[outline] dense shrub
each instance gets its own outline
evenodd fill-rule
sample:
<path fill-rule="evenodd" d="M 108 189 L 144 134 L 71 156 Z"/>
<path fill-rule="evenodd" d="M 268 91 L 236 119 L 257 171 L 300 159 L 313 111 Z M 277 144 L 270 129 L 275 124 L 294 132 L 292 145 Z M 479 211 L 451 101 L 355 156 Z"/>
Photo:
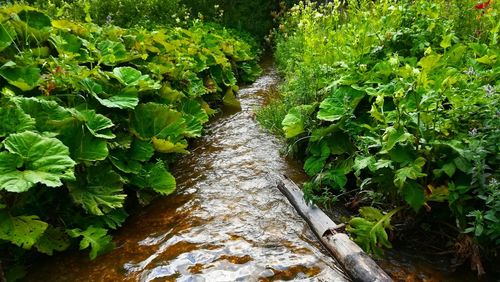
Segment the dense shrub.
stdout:
<path fill-rule="evenodd" d="M 431 222 L 437 219 L 456 224 L 459 231 L 473 237 L 485 252 L 496 253 L 500 242 L 499 142 L 500 138 L 499 52 L 498 33 L 500 26 L 497 3 L 489 1 L 481 6 L 473 1 L 339 1 L 322 6 L 300 3 L 285 16 L 276 32 L 276 57 L 279 70 L 285 78 L 282 97 L 259 112 L 258 117 L 263 125 L 288 139 L 289 151 L 305 159 L 304 168 L 311 180 L 303 186 L 308 199 L 329 204 L 340 196 L 353 200 L 352 205 L 370 205 L 360 210 L 361 216 L 350 220 L 348 230 L 366 250 L 380 253 L 380 246 L 390 246 L 386 229 L 391 228 L 390 219 L 396 214 Z"/>
<path fill-rule="evenodd" d="M 133 27 L 138 25 L 149 28 L 153 28 L 158 25 L 163 26 L 177 26 L 181 19 L 183 23 L 186 16 L 186 10 L 178 0 L 109 0 L 105 1 L 95 0 L 53 0 L 49 1 L 43 0 L 25 0 L 13 2 L 23 2 L 41 8 L 53 17 L 70 19 L 80 21 L 91 21 L 99 25 L 110 24 L 116 25 L 122 27 Z"/>
<path fill-rule="evenodd" d="M 113 247 L 108 230 L 120 227 L 127 217 L 127 202 L 147 203 L 154 194 L 168 195 L 175 191 L 175 180 L 168 169 L 177 154 L 188 153 L 188 140 L 201 136 L 204 124 L 223 100 L 233 101 L 238 81 L 253 81 L 259 73 L 255 43 L 247 43 L 232 32 L 216 25 L 195 24 L 188 29 L 173 28 L 150 31 L 143 29 L 125 29 L 110 25 L 103 27 L 95 24 L 52 19 L 42 12 L 28 6 L 0 7 L 0 210 L 0 261 L 11 270 L 18 269 L 12 264 L 24 260 L 26 251 L 33 250 L 49 255 L 79 244 L 80 249 L 90 249 L 91 259 Z"/>

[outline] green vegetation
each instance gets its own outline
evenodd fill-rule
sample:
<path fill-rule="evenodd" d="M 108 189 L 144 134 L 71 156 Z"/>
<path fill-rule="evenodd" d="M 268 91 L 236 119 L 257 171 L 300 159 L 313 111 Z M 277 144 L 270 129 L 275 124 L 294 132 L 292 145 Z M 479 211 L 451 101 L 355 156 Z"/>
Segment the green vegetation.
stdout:
<path fill-rule="evenodd" d="M 127 208 L 138 204 L 147 204 L 155 194 L 166 195 L 174 193 L 176 184 L 169 168 L 176 155 L 188 153 L 188 140 L 201 136 L 205 124 L 225 98 L 234 97 L 237 81 L 250 82 L 260 74 L 255 43 L 243 40 L 233 32 L 220 26 L 195 22 L 188 28 L 173 28 L 150 31 L 140 28 L 125 29 L 111 25 L 101 26 L 91 23 L 51 19 L 46 13 L 28 6 L 10 5 L 0 7 L 0 160 L 0 259 L 7 270 L 7 278 L 13 280 L 19 273 L 16 263 L 23 261 L 36 251 L 48 255 L 79 245 L 80 249 L 89 249 L 91 259 L 113 247 L 109 230 L 119 228 L 127 217 Z"/>
<path fill-rule="evenodd" d="M 497 2 L 489 1 L 480 6 L 474 1 L 394 1 L 337 1 L 323 5 L 301 3 L 291 9 L 275 32 L 277 66 L 285 79 L 281 97 L 259 112 L 257 117 L 265 127 L 288 138 L 288 151 L 304 160 L 304 169 L 311 178 L 303 187 L 308 199 L 324 204 L 330 204 L 340 197 L 350 202 L 353 207 L 368 206 L 360 209 L 361 216 L 351 219 L 347 229 L 365 249 L 380 254 L 383 246 L 390 247 L 387 231 L 391 228 L 391 218 L 400 223 L 414 221 L 413 225 L 398 224 L 398 231 L 418 226 L 427 232 L 436 226 L 456 225 L 453 236 L 458 239 L 471 236 L 484 254 L 496 254 L 500 245 L 500 199 L 499 178 L 500 110 L 499 80 L 500 68 L 498 36 L 500 25 Z M 471 257 L 478 254 L 470 245 L 463 253 Z"/>
<path fill-rule="evenodd" d="M 64 18 L 75 19 L 79 21 L 92 21 L 100 25 L 111 24 L 123 27 L 133 27 L 138 25 L 148 28 L 158 26 L 178 26 L 188 23 L 190 19 L 200 19 L 211 22 L 216 22 L 225 26 L 252 34 L 257 40 L 262 40 L 273 26 L 272 12 L 280 9 L 279 1 L 257 0 L 250 1 L 234 0 L 109 0 L 105 1 L 99 0 L 24 0 L 27 4 L 34 5 L 47 11 L 58 18 Z M 286 1 L 281 4 L 281 8 L 285 6 L 285 2 L 296 2 L 294 1 Z"/>

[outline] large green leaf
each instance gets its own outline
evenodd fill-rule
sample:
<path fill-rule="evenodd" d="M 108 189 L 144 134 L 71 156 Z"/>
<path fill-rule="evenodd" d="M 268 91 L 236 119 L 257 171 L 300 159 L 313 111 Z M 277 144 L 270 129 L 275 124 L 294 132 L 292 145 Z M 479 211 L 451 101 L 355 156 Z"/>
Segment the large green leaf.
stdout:
<path fill-rule="evenodd" d="M 105 92 L 103 86 L 95 81 L 87 78 L 88 79 L 83 79 L 81 83 L 84 89 L 87 91 L 102 105 L 109 108 L 130 109 L 134 109 L 139 102 L 138 94 L 137 90 L 130 88 L 126 88 L 121 90 L 114 94 L 110 94 Z"/>
<path fill-rule="evenodd" d="M 383 144 L 383 151 L 380 153 L 384 153 L 389 151 L 397 144 L 406 143 L 404 142 L 410 141 L 410 142 L 414 140 L 416 138 L 411 134 L 404 131 L 406 130 L 402 127 L 397 128 L 397 129 L 393 127 L 387 127 L 383 136 L 383 140 L 385 141 Z"/>
<path fill-rule="evenodd" d="M 87 128 L 83 123 L 77 121 L 70 125 L 67 125 L 61 132 L 61 139 L 65 145 L 69 147 L 70 152 L 73 159 L 80 162 L 83 161 L 93 161 L 104 160 L 109 154 L 109 152 L 106 139 L 96 138 Z"/>
<path fill-rule="evenodd" d="M 412 181 L 407 181 L 404 185 L 402 190 L 402 194 L 405 200 L 415 211 L 416 212 L 424 205 L 425 201 L 425 196 L 423 188 L 417 183 Z"/>
<path fill-rule="evenodd" d="M 114 77 L 121 83 L 125 86 L 136 86 L 141 91 L 155 89 L 160 89 L 161 87 L 160 83 L 150 78 L 149 75 L 144 75 L 138 70 L 131 67 L 118 67 L 113 69 L 112 76 Z"/>
<path fill-rule="evenodd" d="M 314 142 L 309 144 L 309 148 L 308 149 L 311 155 L 307 158 L 304 164 L 304 169 L 309 176 L 312 176 L 322 171 L 331 152 L 327 142 Z"/>
<path fill-rule="evenodd" d="M 313 109 L 313 105 L 301 105 L 293 108 L 289 110 L 289 111 L 285 117 L 282 122 L 283 129 L 285 133 L 285 138 L 291 138 L 296 136 L 304 132 L 304 126 L 307 119 Z"/>
<path fill-rule="evenodd" d="M 9 83 L 24 91 L 28 91 L 33 89 L 38 86 L 41 81 L 40 69 L 38 67 L 30 66 L 18 66 L 15 62 L 9 61 L 3 65 L 0 69 L 0 75 Z"/>
<path fill-rule="evenodd" d="M 344 106 L 344 102 L 342 98 L 337 96 L 327 98 L 321 102 L 320 106 L 320 110 L 318 112 L 317 117 L 318 119 L 333 122 L 341 119 L 347 112 L 346 108 Z"/>
<path fill-rule="evenodd" d="M 127 173 L 137 174 L 141 171 L 142 167 L 141 163 L 137 160 L 131 158 L 129 152 L 121 149 L 114 149 L 110 154 L 109 158 L 108 158 L 115 167 L 121 171 Z"/>
<path fill-rule="evenodd" d="M 89 255 L 90 259 L 95 259 L 99 255 L 108 252 L 114 248 L 111 235 L 107 235 L 107 229 L 95 227 L 90 225 L 84 232 L 80 229 L 73 229 L 67 231 L 69 235 L 74 238 L 82 237 L 80 244 L 80 250 L 82 250 L 90 247 L 91 249 Z"/>
<path fill-rule="evenodd" d="M 4 23 L 0 23 L 0 52 L 11 45 L 14 40 L 15 36 L 16 38 L 16 33 L 13 27 L 9 24 L 5 22 Z"/>
<path fill-rule="evenodd" d="M 56 228 L 49 226 L 42 235 L 37 241 L 35 245 L 36 249 L 40 252 L 48 255 L 52 255 L 55 250 L 60 252 L 66 250 L 70 245 L 70 241 L 68 236 L 62 228 Z"/>
<path fill-rule="evenodd" d="M 67 109 L 59 105 L 57 102 L 48 100 L 41 98 L 29 97 L 31 98 L 21 97 L 13 98 L 14 103 L 20 107 L 24 112 L 34 118 L 36 122 L 36 127 L 40 132 L 47 131 L 52 131 L 57 132 L 61 129 L 63 125 L 74 120 L 72 113 Z"/>
<path fill-rule="evenodd" d="M 106 65 L 115 65 L 118 63 L 126 61 L 133 59 L 133 58 L 127 51 L 125 47 L 122 43 L 108 40 L 100 40 L 97 45 L 97 49 L 99 50 L 98 55 L 100 56 L 100 60 Z"/>
<path fill-rule="evenodd" d="M 188 115 L 192 116 L 202 124 L 203 124 L 209 121 L 209 117 L 207 113 L 203 108 L 200 102 L 199 102 L 195 100 L 189 100 L 185 102 L 184 102 L 181 107 L 182 112 Z"/>
<path fill-rule="evenodd" d="M 156 151 L 162 153 L 178 153 L 187 154 L 190 152 L 185 149 L 189 146 L 188 145 L 187 141 L 183 139 L 178 142 L 176 142 L 164 139 L 159 139 L 155 137 L 152 138 L 152 143 Z"/>
<path fill-rule="evenodd" d="M 34 29 L 38 30 L 42 30 L 49 31 L 52 25 L 50 17 L 49 17 L 44 13 L 39 11 L 26 9 L 19 12 L 18 15 L 21 21 L 25 22 L 28 26 Z"/>
<path fill-rule="evenodd" d="M 359 103 L 367 93 L 355 89 L 349 86 L 341 86 L 329 97 L 322 101 L 317 116 L 318 119 L 332 122 L 340 120 L 343 116 L 353 113 Z"/>
<path fill-rule="evenodd" d="M 35 129 L 35 120 L 21 110 L 17 105 L 8 104 L 0 107 L 0 137 L 4 137 L 8 135 L 8 134 L 21 132 Z"/>
<path fill-rule="evenodd" d="M 102 165 L 94 165 L 87 168 L 85 173 L 77 175 L 77 181 L 68 183 L 68 188 L 72 197 L 76 203 L 80 205 L 88 212 L 95 215 L 104 215 L 112 210 L 123 206 L 126 195 L 123 190 L 123 185 L 124 183 L 121 177 L 108 166 Z"/>
<path fill-rule="evenodd" d="M 110 128 L 114 126 L 112 120 L 103 115 L 97 113 L 93 110 L 83 110 L 79 111 L 75 111 L 75 114 L 79 120 L 84 122 L 86 127 L 92 135 L 98 138 L 108 139 L 112 139 L 116 137 L 112 132 Z"/>
<path fill-rule="evenodd" d="M 166 169 L 162 161 L 160 161 L 154 164 L 147 164 L 142 172 L 132 178 L 132 182 L 136 185 L 141 188 L 150 188 L 159 193 L 163 195 L 168 195 L 174 192 L 176 187 L 176 182 L 174 177 Z"/>
<path fill-rule="evenodd" d="M 143 141 L 135 138 L 132 143 L 129 153 L 129 157 L 134 160 L 143 161 L 148 161 L 154 154 L 154 148 L 152 143 L 147 141 Z"/>
<path fill-rule="evenodd" d="M 185 121 L 182 117 L 182 113 L 176 111 L 165 105 L 155 103 L 139 104 L 132 115 L 130 128 L 132 132 L 138 137 L 143 140 L 148 140 L 154 137 L 161 139 L 173 138 L 177 138 L 182 135 L 185 129 Z"/>
<path fill-rule="evenodd" d="M 10 242 L 16 245 L 25 249 L 30 249 L 39 239 L 47 228 L 48 224 L 42 221 L 40 221 L 38 217 L 33 215 L 29 216 L 12 216 L 8 213 L 4 211 L 0 211 L 0 239 Z"/>
<path fill-rule="evenodd" d="M 41 183 L 50 187 L 57 187 L 63 184 L 61 180 L 69 180 L 74 179 L 73 168 L 75 163 L 69 156 L 69 150 L 62 142 L 55 138 L 44 137 L 33 132 L 28 131 L 21 133 L 13 134 L 6 138 L 3 143 L 5 147 L 10 153 L 4 152 L 0 153 L 0 189 L 4 189 L 11 192 L 25 192 L 37 183 Z"/>

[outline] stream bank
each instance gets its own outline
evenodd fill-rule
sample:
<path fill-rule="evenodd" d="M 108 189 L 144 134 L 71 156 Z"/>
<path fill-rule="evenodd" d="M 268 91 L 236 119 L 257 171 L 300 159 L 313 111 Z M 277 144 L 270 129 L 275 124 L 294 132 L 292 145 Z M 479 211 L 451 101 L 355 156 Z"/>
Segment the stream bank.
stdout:
<path fill-rule="evenodd" d="M 264 177 L 271 171 L 286 175 L 298 183 L 306 179 L 299 164 L 285 159 L 280 155 L 281 143 L 274 137 L 262 131 L 254 118 L 254 109 L 260 106 L 279 81 L 271 61 L 263 62 L 264 73 L 254 84 L 240 88 L 241 111 L 228 110 L 209 125 L 203 138 L 194 142 L 192 152 L 181 159 L 174 169 L 179 188 L 175 194 L 158 200 L 132 217 L 115 235 L 116 249 L 90 262 L 84 255 L 66 254 L 52 258 L 35 267 L 28 275 L 28 281 L 267 281 L 281 280 L 344 281 L 348 279 L 333 259 L 326 253 L 309 228 L 283 195 Z"/>

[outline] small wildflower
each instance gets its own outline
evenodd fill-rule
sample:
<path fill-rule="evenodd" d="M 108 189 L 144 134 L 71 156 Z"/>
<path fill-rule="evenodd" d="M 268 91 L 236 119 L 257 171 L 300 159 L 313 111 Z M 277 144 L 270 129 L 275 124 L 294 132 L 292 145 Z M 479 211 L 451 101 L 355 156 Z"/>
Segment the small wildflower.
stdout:
<path fill-rule="evenodd" d="M 489 97 L 494 96 L 492 95 L 496 93 L 496 92 L 495 88 L 489 84 L 488 84 L 484 86 L 483 87 L 483 88 L 485 92 L 487 97 Z"/>
<path fill-rule="evenodd" d="M 477 10 L 485 9 L 488 8 L 493 1 L 492 0 L 488 0 L 488 1 L 481 3 L 475 5 L 474 8 Z"/>
<path fill-rule="evenodd" d="M 473 137 L 474 136 L 476 136 L 478 132 L 477 128 L 473 128 L 469 131 L 469 135 Z"/>
<path fill-rule="evenodd" d="M 471 67 L 467 70 L 463 72 L 469 76 L 476 76 L 477 74 L 473 67 Z"/>
<path fill-rule="evenodd" d="M 112 23 L 112 17 L 109 13 L 106 18 L 106 24 L 109 25 Z"/>

